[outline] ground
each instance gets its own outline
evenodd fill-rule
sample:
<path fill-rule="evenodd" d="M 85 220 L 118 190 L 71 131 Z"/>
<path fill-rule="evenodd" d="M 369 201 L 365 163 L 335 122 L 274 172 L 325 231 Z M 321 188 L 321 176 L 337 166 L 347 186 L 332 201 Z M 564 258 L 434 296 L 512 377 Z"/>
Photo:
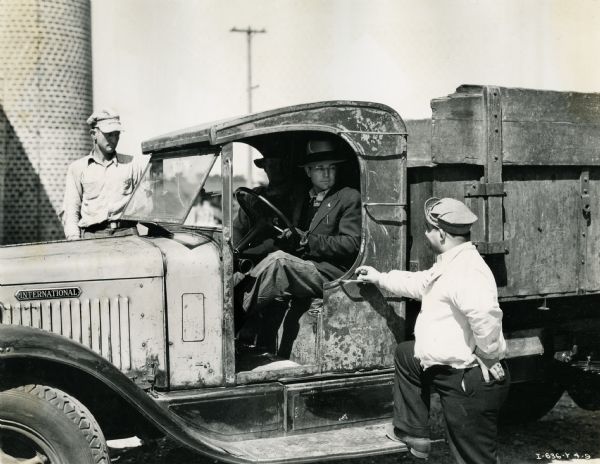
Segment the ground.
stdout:
<path fill-rule="evenodd" d="M 578 408 L 566 393 L 554 409 L 539 421 L 523 425 L 500 427 L 499 438 L 501 462 L 506 464 L 521 463 L 556 463 L 560 462 L 600 464 L 600 411 L 592 412 Z M 206 459 L 178 446 L 166 439 L 162 439 L 135 448 L 113 452 L 113 462 L 121 464 L 212 464 L 216 461 Z M 392 456 L 358 459 L 347 461 L 337 461 L 332 464 L 407 464 L 421 461 L 405 454 Z M 434 464 L 454 464 L 445 441 L 435 443 L 428 462 Z M 443 433 L 438 407 L 434 405 L 433 413 L 434 433 L 440 437 Z"/>

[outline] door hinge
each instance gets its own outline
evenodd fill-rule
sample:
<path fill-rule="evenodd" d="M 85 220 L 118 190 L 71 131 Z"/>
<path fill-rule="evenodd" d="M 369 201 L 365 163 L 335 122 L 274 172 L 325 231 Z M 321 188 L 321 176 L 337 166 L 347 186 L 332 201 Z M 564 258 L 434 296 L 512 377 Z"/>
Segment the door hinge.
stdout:
<path fill-rule="evenodd" d="M 471 183 L 464 184 L 464 194 L 465 198 L 474 197 L 493 197 L 491 196 L 503 197 L 507 195 L 504 189 L 504 183 L 492 183 L 475 182 Z"/>
<path fill-rule="evenodd" d="M 504 240 L 505 241 L 491 242 L 473 242 L 477 249 L 479 253 L 483 255 L 498 254 L 508 254 L 509 250 L 508 241 Z"/>

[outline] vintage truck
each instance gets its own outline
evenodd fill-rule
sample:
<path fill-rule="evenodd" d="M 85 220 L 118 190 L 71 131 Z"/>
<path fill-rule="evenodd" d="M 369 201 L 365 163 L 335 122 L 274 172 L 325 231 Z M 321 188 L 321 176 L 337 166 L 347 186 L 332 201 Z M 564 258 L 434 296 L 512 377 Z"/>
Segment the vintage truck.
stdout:
<path fill-rule="evenodd" d="M 432 100 L 432 119 L 404 122 L 392 108 L 376 103 L 337 101 L 298 105 L 190 128 L 148 140 L 141 145 L 150 162 L 126 209 L 126 218 L 139 222 L 140 236 L 16 245 L 0 248 L 0 454 L 20 460 L 39 456 L 52 463 L 109 463 L 105 438 L 164 434 L 204 455 L 227 462 L 311 462 L 405 451 L 403 446 L 386 438 L 384 428 L 392 412 L 393 352 L 396 343 L 411 337 L 418 304 L 353 281 L 353 270 L 362 263 L 382 269 L 426 269 L 434 260 L 424 241 L 423 201 L 430 196 L 449 196 L 466 201 L 479 217 L 471 236 L 495 274 L 502 306 L 512 387 L 503 415 L 504 420 L 534 420 L 549 411 L 566 388 L 580 406 L 597 409 L 600 270 L 600 222 L 597 218 L 600 195 L 600 95 L 464 85 L 449 96 Z M 234 157 L 234 145 L 247 144 L 265 155 L 282 157 L 291 167 L 300 164 L 308 138 L 324 133 L 337 141 L 348 159 L 340 178 L 362 192 L 362 236 L 359 256 L 346 275 L 325 285 L 322 298 L 299 311 L 291 304 L 279 326 L 265 329 L 271 353 L 237 347 L 234 338 L 234 274 L 253 265 L 244 254 L 247 243 L 231 243 L 236 196 L 242 205 L 249 190 L 233 195 L 234 164 L 248 162 Z M 274 225 L 269 215 L 254 215 L 256 229 Z M 265 204 L 280 224 L 289 220 Z"/>

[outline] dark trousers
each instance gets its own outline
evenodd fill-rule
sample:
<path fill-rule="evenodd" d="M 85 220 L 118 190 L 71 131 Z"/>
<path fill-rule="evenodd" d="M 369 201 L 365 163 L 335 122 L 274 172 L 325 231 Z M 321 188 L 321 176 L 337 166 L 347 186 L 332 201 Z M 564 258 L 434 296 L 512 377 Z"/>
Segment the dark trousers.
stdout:
<path fill-rule="evenodd" d="M 323 285 L 326 280 L 311 261 L 304 260 L 283 251 L 275 251 L 262 260 L 244 279 L 236 288 L 236 299 L 246 313 L 250 312 L 259 311 L 274 302 L 291 297 L 302 298 L 322 298 L 323 292 Z"/>
<path fill-rule="evenodd" d="M 138 233 L 135 221 L 104 221 L 102 222 L 88 226 L 81 229 L 81 238 L 84 239 L 96 238 L 113 237 L 132 235 L 138 235 Z"/>
<path fill-rule="evenodd" d="M 452 453 L 458 464 L 497 464 L 497 422 L 499 409 L 507 396 L 510 378 L 505 362 L 503 365 L 506 375 L 503 381 L 490 380 L 487 384 L 479 367 L 456 369 L 449 366 L 432 366 L 424 371 L 414 353 L 414 341 L 399 343 L 395 355 L 394 414 L 393 425 L 406 434 L 417 437 L 429 437 L 429 418 L 430 396 L 432 389 L 439 394 L 446 426 L 448 442 Z"/>
<path fill-rule="evenodd" d="M 81 238 L 84 239 L 96 238 L 115 237 L 133 235 L 139 235 L 136 227 L 130 227 L 126 228 L 119 228 L 113 229 L 107 228 L 99 230 L 90 231 L 83 229 Z"/>

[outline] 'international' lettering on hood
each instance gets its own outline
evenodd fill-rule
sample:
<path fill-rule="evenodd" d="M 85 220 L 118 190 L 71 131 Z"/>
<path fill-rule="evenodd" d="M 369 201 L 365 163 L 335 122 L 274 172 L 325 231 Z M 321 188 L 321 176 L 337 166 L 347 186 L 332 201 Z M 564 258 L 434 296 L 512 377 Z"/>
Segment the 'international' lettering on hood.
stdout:
<path fill-rule="evenodd" d="M 18 301 L 45 300 L 51 299 L 72 298 L 78 298 L 81 294 L 81 289 L 78 287 L 67 287 L 63 288 L 54 288 L 38 289 L 20 290 L 14 295 Z"/>

